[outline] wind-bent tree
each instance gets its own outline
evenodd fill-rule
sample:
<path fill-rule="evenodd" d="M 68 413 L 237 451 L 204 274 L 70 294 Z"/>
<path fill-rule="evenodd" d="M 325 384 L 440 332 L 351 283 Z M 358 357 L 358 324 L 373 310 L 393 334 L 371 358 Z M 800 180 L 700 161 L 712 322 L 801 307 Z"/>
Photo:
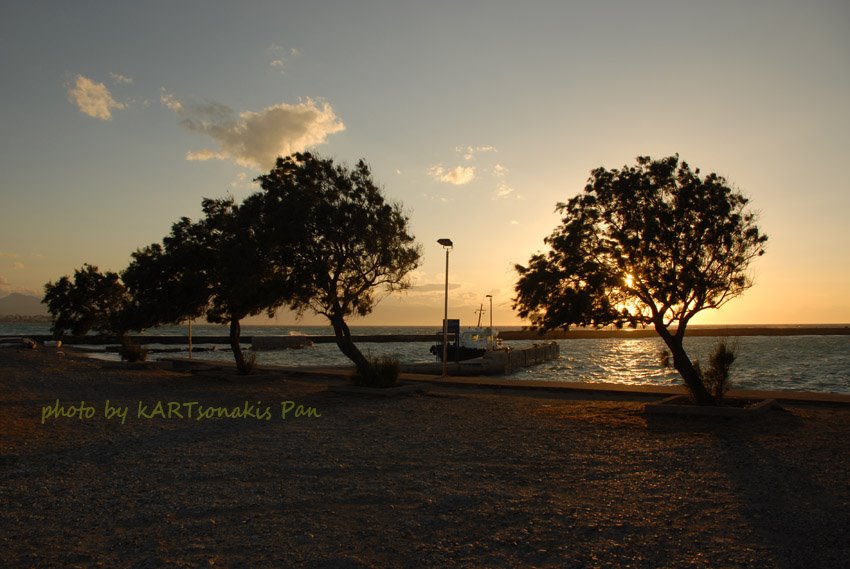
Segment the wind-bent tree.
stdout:
<path fill-rule="evenodd" d="M 632 325 L 652 325 L 673 354 L 673 364 L 700 405 L 716 403 L 682 345 L 689 321 L 703 309 L 719 308 L 754 284 L 747 271 L 751 260 L 763 254 L 767 237 L 758 230 L 756 215 L 747 208 L 748 200 L 730 188 L 725 179 L 713 173 L 703 177 L 676 156 L 656 160 L 639 156 L 637 165 L 615 170 L 594 169 L 583 193 L 556 207 L 563 221 L 545 241 L 551 250 L 533 255 L 527 266 L 515 265 L 519 275 L 513 307 L 536 327 L 544 330 L 577 326 Z"/>
<path fill-rule="evenodd" d="M 211 293 L 206 315 L 208 322 L 229 324 L 230 343 L 238 368 L 244 372 L 248 371 L 240 346 L 241 319 L 265 312 L 271 317 L 277 308 L 289 299 L 290 284 L 285 280 L 286 272 L 276 271 L 268 251 L 259 239 L 259 213 L 250 200 L 239 206 L 232 199 L 222 200 L 204 200 L 205 219 L 200 223 L 206 246 L 204 257 L 207 268 L 206 274 Z"/>
<path fill-rule="evenodd" d="M 164 238 L 162 245 L 154 244 L 134 253 L 132 262 L 123 275 L 133 299 L 130 313 L 136 327 L 142 328 L 178 322 L 205 315 L 208 322 L 230 324 L 229 340 L 237 367 L 243 373 L 249 370 L 240 346 L 241 320 L 264 311 L 271 313 L 286 300 L 287 283 L 281 280 L 257 238 L 256 223 L 258 218 L 247 203 L 240 206 L 232 198 L 220 200 L 204 199 L 203 204 L 204 218 L 196 223 L 185 217 L 173 225 L 170 235 Z"/>
<path fill-rule="evenodd" d="M 42 301 L 47 307 L 52 316 L 51 332 L 57 337 L 62 337 L 68 330 L 73 335 L 85 335 L 91 330 L 99 333 L 123 335 L 126 330 L 124 319 L 124 309 L 128 300 L 126 291 L 118 274 L 111 272 L 101 273 L 96 266 L 85 264 L 74 272 L 73 280 L 64 275 L 56 283 L 50 282 L 44 286 L 45 294 Z"/>
<path fill-rule="evenodd" d="M 265 193 L 262 200 L 265 239 L 285 280 L 289 283 L 291 296 L 287 304 L 302 315 L 308 309 L 327 318 L 333 328 L 338 348 L 354 363 L 361 374 L 367 377 L 371 366 L 352 340 L 347 317 L 369 315 L 382 293 L 388 294 L 409 287 L 408 274 L 417 267 L 421 252 L 408 228 L 408 219 L 399 204 L 389 203 L 373 181 L 369 167 L 361 159 L 352 170 L 308 153 L 298 153 L 278 160 L 274 169 L 257 179 Z"/>

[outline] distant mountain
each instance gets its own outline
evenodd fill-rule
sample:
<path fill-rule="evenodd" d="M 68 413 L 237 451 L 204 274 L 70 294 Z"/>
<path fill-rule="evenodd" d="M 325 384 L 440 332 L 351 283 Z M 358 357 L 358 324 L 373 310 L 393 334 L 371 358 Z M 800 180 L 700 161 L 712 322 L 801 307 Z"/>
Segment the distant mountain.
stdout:
<path fill-rule="evenodd" d="M 0 299 L 0 316 L 8 316 L 12 315 L 27 316 L 42 316 L 48 314 L 46 306 L 41 303 L 41 298 L 34 296 L 17 293 L 12 293 Z"/>

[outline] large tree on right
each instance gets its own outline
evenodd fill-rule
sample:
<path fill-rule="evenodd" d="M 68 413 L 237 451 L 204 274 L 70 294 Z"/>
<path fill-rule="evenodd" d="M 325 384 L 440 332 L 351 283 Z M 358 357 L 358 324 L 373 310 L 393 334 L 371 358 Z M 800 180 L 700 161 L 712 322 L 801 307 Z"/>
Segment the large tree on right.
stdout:
<path fill-rule="evenodd" d="M 719 308 L 754 284 L 748 270 L 751 261 L 764 253 L 767 237 L 759 230 L 756 214 L 748 208 L 748 199 L 730 187 L 725 178 L 713 173 L 703 176 L 676 155 L 658 160 L 638 156 L 636 165 L 610 170 L 603 168 L 594 169 L 583 193 L 557 206 L 563 222 L 544 240 L 550 251 L 533 255 L 526 266 L 516 265 L 519 276 L 513 307 L 536 328 L 544 330 L 576 326 L 652 325 L 671 351 L 675 369 L 679 372 L 698 404 L 710 405 L 716 402 L 704 384 L 701 373 L 687 355 L 683 342 L 688 324 L 695 315 L 705 309 Z"/>

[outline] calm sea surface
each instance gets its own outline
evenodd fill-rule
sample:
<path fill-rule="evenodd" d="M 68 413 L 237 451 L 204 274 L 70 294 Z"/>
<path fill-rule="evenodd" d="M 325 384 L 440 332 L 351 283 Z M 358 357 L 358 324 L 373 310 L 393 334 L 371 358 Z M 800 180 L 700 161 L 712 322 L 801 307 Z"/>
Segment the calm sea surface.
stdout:
<path fill-rule="evenodd" d="M 791 390 L 850 393 L 850 336 L 755 336 L 737 338 L 738 358 L 733 367 L 733 378 L 739 388 Z M 557 360 L 517 372 L 506 377 L 527 380 L 594 382 L 610 382 L 627 384 L 670 385 L 681 383 L 677 373 L 660 365 L 661 355 L 665 348 L 661 339 L 651 338 L 629 339 L 583 339 L 559 341 L 561 357 Z M 290 366 L 349 365 L 348 361 L 332 342 L 303 349 L 257 352 L 257 363 Z M 391 355 L 403 362 L 426 362 L 434 360 L 428 350 L 431 343 L 402 343 L 359 343 L 362 352 L 374 355 Z M 243 326 L 243 335 L 287 335 L 294 332 L 312 335 L 332 335 L 330 327 L 297 326 L 293 327 Z M 436 334 L 437 327 L 353 327 L 353 334 Z M 694 337 L 686 340 L 686 347 L 691 358 L 706 361 L 717 342 L 717 337 Z M 0 334 L 47 334 L 49 328 L 43 324 L 0 324 Z M 215 351 L 197 353 L 195 357 L 206 359 L 233 359 L 228 347 L 218 345 Z M 192 330 L 195 335 L 227 335 L 227 328 L 196 324 Z M 187 327 L 167 327 L 148 332 L 151 336 L 187 334 Z M 505 342 L 516 347 L 531 344 L 527 341 Z M 152 358 L 172 356 L 181 354 L 152 354 Z M 103 357 L 115 357 L 105 353 Z"/>

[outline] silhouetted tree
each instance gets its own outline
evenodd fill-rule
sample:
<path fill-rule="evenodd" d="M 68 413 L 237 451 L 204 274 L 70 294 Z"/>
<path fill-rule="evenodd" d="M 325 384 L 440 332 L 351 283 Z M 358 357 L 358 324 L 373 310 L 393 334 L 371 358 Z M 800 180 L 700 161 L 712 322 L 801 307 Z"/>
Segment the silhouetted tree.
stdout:
<path fill-rule="evenodd" d="M 127 302 L 127 294 L 118 274 L 111 272 L 101 273 L 96 266 L 85 264 L 74 272 L 73 280 L 65 275 L 55 283 L 49 282 L 44 286 L 45 294 L 43 300 L 52 316 L 51 332 L 57 337 L 62 337 L 68 330 L 73 335 L 86 335 L 90 330 L 98 333 L 124 335 L 126 328 L 123 312 Z"/>
<path fill-rule="evenodd" d="M 122 279 L 125 283 L 131 298 L 127 312 L 131 329 L 140 330 L 168 324 L 176 324 L 188 319 L 199 318 L 205 314 L 211 295 L 211 289 L 206 275 L 207 269 L 203 266 L 206 249 L 200 228 L 188 218 L 184 217 L 172 225 L 170 234 L 164 238 L 162 243 L 155 243 L 134 252 L 130 264 L 122 273 Z"/>
<path fill-rule="evenodd" d="M 361 159 L 352 170 L 306 152 L 279 159 L 271 172 L 257 179 L 265 193 L 262 200 L 264 235 L 282 277 L 290 286 L 288 304 L 300 314 L 308 309 L 329 319 L 339 348 L 357 367 L 361 373 L 368 374 L 369 364 L 352 340 L 346 318 L 370 314 L 380 295 L 409 287 L 407 276 L 418 264 L 421 249 L 409 233 L 408 219 L 399 204 L 388 203 L 373 181 L 368 166 Z"/>
<path fill-rule="evenodd" d="M 247 202 L 239 207 L 232 199 L 204 201 L 205 218 L 201 224 L 206 246 L 205 258 L 207 280 L 212 294 L 206 313 L 207 321 L 230 324 L 230 342 L 237 365 L 241 371 L 248 371 L 239 343 L 242 319 L 265 312 L 271 316 L 279 306 L 289 299 L 290 284 L 285 280 L 286 273 L 276 272 L 268 251 L 258 239 L 259 217 L 253 206 L 255 202 Z"/>
<path fill-rule="evenodd" d="M 673 363 L 699 404 L 715 403 L 682 345 L 689 320 L 703 309 L 718 308 L 753 285 L 746 269 L 754 258 L 763 254 L 767 237 L 759 232 L 755 214 L 747 210 L 748 199 L 730 188 L 725 179 L 713 173 L 703 177 L 676 156 L 655 161 L 648 157 L 638 157 L 637 165 L 616 170 L 594 169 L 583 193 L 556 207 L 563 221 L 545 241 L 551 250 L 533 255 L 527 266 L 515 265 L 519 274 L 513 306 L 538 329 L 566 328 L 570 325 L 652 325 L 673 354 Z"/>
<path fill-rule="evenodd" d="M 185 217 L 173 225 L 171 233 L 163 239 L 163 244 L 154 244 L 134 253 L 132 262 L 123 275 L 133 299 L 130 312 L 132 321 L 140 328 L 179 322 L 204 315 L 209 322 L 229 324 L 229 340 L 237 367 L 242 373 L 250 371 L 240 347 L 241 320 L 264 311 L 271 313 L 287 298 L 287 284 L 281 280 L 257 238 L 256 223 L 258 218 L 247 205 L 238 205 L 230 199 L 204 199 L 203 204 L 204 218 L 195 223 Z"/>

